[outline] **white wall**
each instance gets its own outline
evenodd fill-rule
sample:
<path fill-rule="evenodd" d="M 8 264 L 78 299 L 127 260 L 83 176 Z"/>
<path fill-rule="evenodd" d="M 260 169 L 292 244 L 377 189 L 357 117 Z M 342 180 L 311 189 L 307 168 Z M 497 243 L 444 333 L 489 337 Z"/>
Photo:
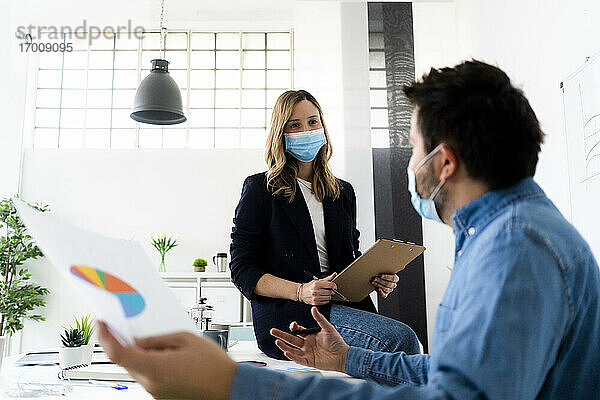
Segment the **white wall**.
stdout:
<path fill-rule="evenodd" d="M 3 11 L 0 17 L 1 26 L 0 31 L 0 48 L 6 57 L 2 71 L 0 83 L 3 94 L 0 99 L 0 116 L 2 117 L 3 125 L 0 131 L 0 196 L 7 196 L 16 193 L 18 186 L 19 157 L 21 144 L 21 137 L 25 100 L 25 93 L 23 89 L 26 85 L 27 69 L 27 56 L 20 52 L 14 37 L 14 31 L 12 27 L 12 21 L 17 20 L 23 15 L 23 10 L 14 6 L 11 1 Z"/>
<path fill-rule="evenodd" d="M 535 178 L 565 216 L 569 217 L 570 209 L 568 190 L 567 159 L 560 82 L 584 62 L 586 57 L 600 51 L 600 2 L 591 0 L 561 1 L 523 1 L 513 0 L 493 1 L 457 0 L 453 2 L 418 2 L 413 5 L 415 32 L 415 54 L 417 78 L 432 66 L 453 65 L 465 59 L 475 58 L 497 65 L 509 74 L 514 84 L 523 89 L 538 117 L 547 136 L 541 154 Z M 425 257 L 428 321 L 430 335 L 433 330 L 435 313 L 449 279 L 449 272 L 446 267 L 453 264 L 453 239 L 451 230 L 425 220 L 424 225 L 424 243 L 429 249 Z"/>
<path fill-rule="evenodd" d="M 586 57 L 600 50 L 600 2 L 593 0 L 556 1 L 552 2 L 526 1 L 490 1 L 480 2 L 465 0 L 456 0 L 456 19 L 459 58 L 475 57 L 496 64 L 506 71 L 513 81 L 523 89 L 539 119 L 546 136 L 539 163 L 536 178 L 561 211 L 569 218 L 569 207 L 566 147 L 563 117 L 562 94 L 559 88 L 559 83 L 584 62 Z"/>
<path fill-rule="evenodd" d="M 370 112 L 368 38 L 367 33 L 368 29 L 367 6 L 365 2 L 341 3 L 341 28 L 342 71 L 343 136 L 342 149 L 344 166 L 343 170 L 346 177 L 355 186 L 357 194 L 357 216 L 361 233 L 361 249 L 365 250 L 375 241 L 375 226 L 374 203 L 373 174 L 370 126 Z"/>
<path fill-rule="evenodd" d="M 413 15 L 415 50 L 415 78 L 419 78 L 433 67 L 440 67 L 455 64 L 459 61 L 457 57 L 455 14 L 455 8 L 453 2 L 419 2 L 413 4 Z M 454 256 L 454 235 L 449 227 L 429 220 L 423 220 L 423 244 L 427 249 L 424 256 L 427 322 L 429 341 L 431 344 L 436 312 L 450 277 L 450 268 L 453 264 Z"/>
<path fill-rule="evenodd" d="M 74 224 L 108 236 L 130 239 L 140 242 L 157 266 L 160 259 L 150 244 L 150 236 L 163 232 L 179 237 L 180 244 L 167 255 L 168 271 L 192 271 L 192 261 L 198 257 L 207 259 L 218 252 L 228 251 L 232 221 L 244 178 L 251 174 L 265 170 L 262 150 L 213 149 L 119 150 L 55 150 L 37 149 L 25 151 L 22 197 L 28 201 L 39 201 L 50 205 L 53 213 Z"/>

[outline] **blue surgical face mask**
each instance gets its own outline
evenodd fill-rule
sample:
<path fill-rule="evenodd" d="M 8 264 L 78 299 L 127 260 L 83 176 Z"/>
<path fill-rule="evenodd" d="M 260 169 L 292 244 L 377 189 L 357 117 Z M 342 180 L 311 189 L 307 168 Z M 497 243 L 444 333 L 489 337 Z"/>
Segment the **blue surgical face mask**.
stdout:
<path fill-rule="evenodd" d="M 433 191 L 428 199 L 421 198 L 416 188 L 416 172 L 441 149 L 442 145 L 440 144 L 422 160 L 419 162 L 414 171 L 409 167 L 407 168 L 408 180 L 408 189 L 411 195 L 411 202 L 416 211 L 424 218 L 440 222 L 442 221 L 438 214 L 434 201 L 435 197 L 439 192 L 446 179 L 442 179 Z"/>
<path fill-rule="evenodd" d="M 286 150 L 299 160 L 305 162 L 309 162 L 314 160 L 322 146 L 326 143 L 324 128 L 320 128 L 315 130 L 293 133 L 285 133 Z"/>

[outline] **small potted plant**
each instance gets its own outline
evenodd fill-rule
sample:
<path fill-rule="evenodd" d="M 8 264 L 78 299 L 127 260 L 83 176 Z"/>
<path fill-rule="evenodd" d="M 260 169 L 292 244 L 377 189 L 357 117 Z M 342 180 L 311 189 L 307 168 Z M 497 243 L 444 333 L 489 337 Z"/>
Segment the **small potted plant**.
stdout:
<path fill-rule="evenodd" d="M 197 258 L 193 263 L 195 273 L 196 272 L 204 272 L 207 265 L 207 261 L 201 258 Z"/>
<path fill-rule="evenodd" d="M 93 353 L 93 345 L 90 341 L 94 330 L 93 321 L 88 315 L 80 318 L 75 318 L 75 327 L 65 328 L 64 332 L 61 336 L 61 341 L 63 346 L 59 350 L 59 364 L 62 369 L 70 368 L 78 366 L 90 366 Z"/>
<path fill-rule="evenodd" d="M 79 319 L 75 317 L 75 328 L 83 332 L 84 341 L 84 345 L 89 347 L 93 349 L 94 344 L 91 342 L 91 338 L 94 332 L 94 320 L 89 315 L 85 315 Z"/>
<path fill-rule="evenodd" d="M 166 253 L 170 250 L 178 245 L 178 239 L 173 237 L 167 237 L 165 233 L 155 238 L 151 236 L 152 246 L 158 251 L 161 256 L 161 260 L 159 268 L 159 272 L 166 272 L 165 259 Z"/>

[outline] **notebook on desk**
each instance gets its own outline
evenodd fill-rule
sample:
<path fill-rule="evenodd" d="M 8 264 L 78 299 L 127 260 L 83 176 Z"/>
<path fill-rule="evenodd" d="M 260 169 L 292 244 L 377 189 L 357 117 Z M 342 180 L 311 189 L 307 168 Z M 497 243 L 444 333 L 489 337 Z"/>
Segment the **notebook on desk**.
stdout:
<path fill-rule="evenodd" d="M 91 364 L 93 365 L 74 369 L 61 370 L 58 376 L 60 379 L 81 380 L 96 380 L 105 381 L 128 382 L 135 382 L 135 379 L 121 366 L 114 364 L 97 364 L 99 365 Z"/>

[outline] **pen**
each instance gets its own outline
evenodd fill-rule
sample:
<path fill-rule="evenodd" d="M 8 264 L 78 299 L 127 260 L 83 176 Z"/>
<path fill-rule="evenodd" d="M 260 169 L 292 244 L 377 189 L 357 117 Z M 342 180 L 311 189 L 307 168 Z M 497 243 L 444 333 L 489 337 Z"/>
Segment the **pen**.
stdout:
<path fill-rule="evenodd" d="M 98 380 L 88 379 L 88 384 L 96 386 L 111 388 L 118 390 L 121 390 L 128 389 L 128 386 L 123 385 L 118 383 L 111 383 L 99 381 Z"/>
<path fill-rule="evenodd" d="M 345 301 L 349 301 L 346 297 L 335 289 L 332 289 L 333 292 L 340 297 Z M 315 280 L 319 280 L 320 279 L 308 271 L 306 270 L 304 270 L 305 274 L 306 274 L 310 277 Z"/>

